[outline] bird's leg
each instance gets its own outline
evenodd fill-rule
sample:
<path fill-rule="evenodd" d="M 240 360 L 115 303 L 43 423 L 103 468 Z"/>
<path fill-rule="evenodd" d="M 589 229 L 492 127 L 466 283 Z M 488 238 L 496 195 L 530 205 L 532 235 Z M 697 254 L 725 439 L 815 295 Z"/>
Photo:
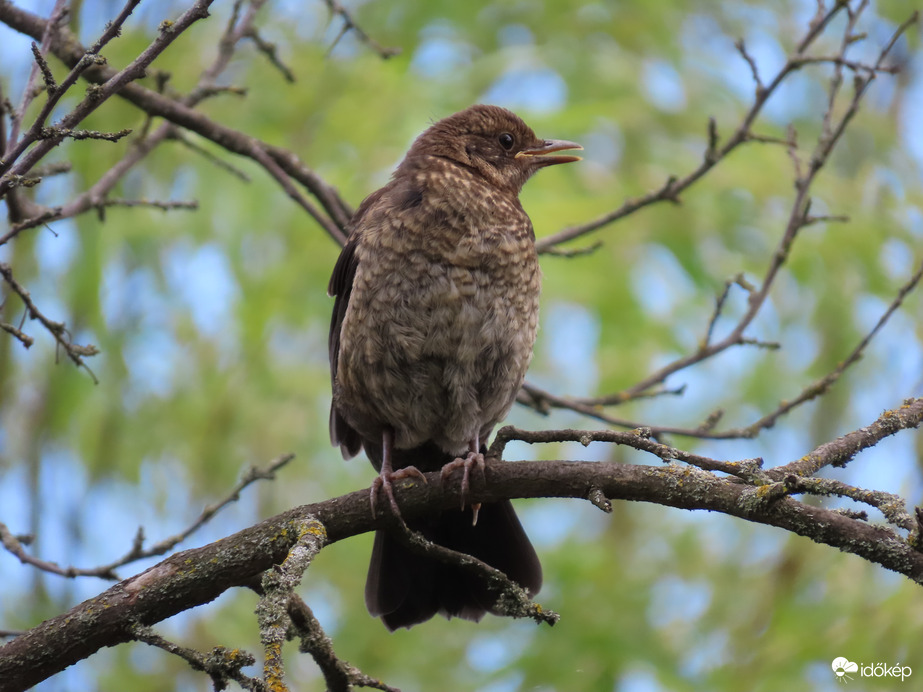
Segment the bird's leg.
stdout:
<path fill-rule="evenodd" d="M 441 480 L 445 481 L 456 468 L 464 468 L 461 489 L 461 509 L 464 510 L 470 490 L 470 475 L 472 467 L 479 469 L 483 478 L 486 466 L 484 456 L 480 451 L 480 445 L 479 436 L 475 435 L 473 439 L 469 441 L 469 451 L 464 458 L 459 457 L 445 465 L 441 472 Z M 473 525 L 477 523 L 478 512 L 480 508 L 480 503 L 472 504 L 473 518 Z"/>
<path fill-rule="evenodd" d="M 376 516 L 377 495 L 382 488 L 389 501 L 393 513 L 397 518 L 402 518 L 393 491 L 392 481 L 410 477 L 416 477 L 427 483 L 426 479 L 423 473 L 414 466 L 406 466 L 396 471 L 392 470 L 392 455 L 394 443 L 394 433 L 390 428 L 386 428 L 382 435 L 382 462 L 379 476 L 374 479 L 370 489 L 370 503 L 373 520 Z"/>

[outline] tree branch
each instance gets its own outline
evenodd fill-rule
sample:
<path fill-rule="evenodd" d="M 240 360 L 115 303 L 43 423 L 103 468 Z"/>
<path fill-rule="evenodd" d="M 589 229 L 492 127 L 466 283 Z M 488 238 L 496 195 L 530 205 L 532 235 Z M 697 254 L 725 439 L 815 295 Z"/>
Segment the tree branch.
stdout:
<path fill-rule="evenodd" d="M 78 367 L 83 367 L 90 375 L 94 382 L 98 384 L 96 376 L 86 363 L 83 358 L 98 354 L 98 349 L 91 344 L 82 346 L 73 342 L 64 323 L 52 321 L 41 312 L 32 301 L 30 293 L 13 276 L 11 267 L 7 264 L 0 262 L 0 274 L 13 291 L 22 301 L 30 318 L 37 320 L 52 334 L 58 344 Z M 4 330 L 17 335 L 11 329 Z"/>
<path fill-rule="evenodd" d="M 249 135 L 217 123 L 180 100 L 176 100 L 136 84 L 124 84 L 117 94 L 152 116 L 162 117 L 177 126 L 192 131 L 213 142 L 230 152 L 253 159 L 264 166 L 268 157 L 287 176 L 304 186 L 318 201 L 326 213 L 321 213 L 303 205 L 328 234 L 341 244 L 345 242 L 344 228 L 352 214 L 352 208 L 342 200 L 337 192 L 292 153 L 282 148 L 270 145 Z M 0 0 L 0 20 L 16 30 L 30 36 L 41 36 L 47 25 L 46 20 Z M 87 52 L 68 29 L 62 27 L 53 34 L 50 51 L 66 65 L 75 66 Z M 96 65 L 82 73 L 82 77 L 95 84 L 108 84 L 116 72 L 107 66 Z M 274 178 L 278 171 L 269 171 Z"/>
<path fill-rule="evenodd" d="M 24 137 L 16 146 L 6 162 L 0 166 L 0 197 L 10 188 L 17 176 L 24 176 L 54 147 L 83 120 L 109 98 L 120 91 L 132 81 L 143 76 L 146 68 L 184 31 L 196 21 L 208 16 L 208 8 L 214 0 L 198 0 L 178 20 L 161 25 L 161 31 L 151 44 L 126 67 L 117 72 L 101 67 L 97 55 L 80 47 L 75 40 L 71 50 L 80 54 L 71 62 L 73 78 L 87 74 L 91 64 L 108 74 L 105 80 L 99 83 L 99 87 L 90 90 L 85 98 L 61 120 L 57 127 L 59 132 L 41 138 L 43 119 L 37 119 L 32 129 L 32 135 Z M 60 43 L 61 35 L 69 33 L 65 28 L 52 28 L 52 47 Z M 0 7 L 0 20 L 7 21 L 7 14 L 18 11 L 4 3 Z M 50 24 L 39 21 L 44 32 Z M 24 149 L 30 144 L 35 144 L 29 150 Z M 129 7 L 138 3 L 130 2 Z"/>
<path fill-rule="evenodd" d="M 475 480 L 467 500 L 472 503 L 527 497 L 593 497 L 598 505 L 604 498 L 650 502 L 679 508 L 716 511 L 758 523 L 775 526 L 859 556 L 923 584 L 923 555 L 911 542 L 884 526 L 872 525 L 855 516 L 799 502 L 789 495 L 803 490 L 785 485 L 785 477 L 847 461 L 858 451 L 899 430 L 918 427 L 923 419 L 923 400 L 913 399 L 869 426 L 820 447 L 805 458 L 766 472 L 772 482 L 744 481 L 740 473 L 727 479 L 696 467 L 677 463 L 655 466 L 569 461 L 487 463 L 486 482 Z M 258 575 L 285 560 L 307 522 L 326 531 L 326 545 L 387 525 L 388 517 L 373 520 L 366 490 L 290 510 L 207 546 L 177 553 L 142 573 L 117 584 L 97 596 L 37 626 L 0 647 L 0 679 L 14 681 L 9 692 L 26 689 L 100 649 L 137 638 L 133 627 L 147 626 L 211 600 L 230 588 L 248 585 Z M 428 474 L 428 484 L 404 480 L 394 488 L 404 516 L 410 519 L 443 509 L 458 507 L 461 479 L 440 483 L 440 472 Z M 616 442 L 640 449 L 650 446 L 644 435 L 622 436 Z M 754 459 L 735 463 L 759 470 Z M 663 446 L 645 450 L 662 457 Z M 683 458 L 680 450 L 670 449 L 671 458 Z"/>
<path fill-rule="evenodd" d="M 760 79 L 755 62 L 746 52 L 741 40 L 737 45 L 752 72 L 756 86 L 754 102 L 744 116 L 734 133 L 720 148 L 716 148 L 717 134 L 714 126 L 710 125 L 709 146 L 703 159 L 695 169 L 683 177 L 672 176 L 657 190 L 635 199 L 626 201 L 622 206 L 589 222 L 565 228 L 554 234 L 541 239 L 536 244 L 539 252 L 546 252 L 554 246 L 565 243 L 609 225 L 643 208 L 662 201 L 679 202 L 679 195 L 708 173 L 718 162 L 725 158 L 739 146 L 749 141 L 756 141 L 751 134 L 751 129 L 766 102 L 788 75 L 802 66 L 801 53 L 809 47 L 822 32 L 827 23 L 843 9 L 845 3 L 837 2 L 817 18 L 799 44 L 796 52 L 776 74 L 766 87 Z"/>
<path fill-rule="evenodd" d="M 139 527 L 130 550 L 120 558 L 108 564 L 93 568 L 63 567 L 54 562 L 46 561 L 28 554 L 23 545 L 23 541 L 13 534 L 5 524 L 0 521 L 0 544 L 24 564 L 28 564 L 46 572 L 69 578 L 84 577 L 95 577 L 111 580 L 118 580 L 116 569 L 142 559 L 163 555 L 174 548 L 207 523 L 223 508 L 239 499 L 241 493 L 245 488 L 259 480 L 271 480 L 275 478 L 275 473 L 294 458 L 294 454 L 284 454 L 271 461 L 264 469 L 252 466 L 246 470 L 242 477 L 223 499 L 205 507 L 197 518 L 186 528 L 180 532 L 156 543 L 148 548 L 144 548 L 145 533 L 143 527 Z"/>
<path fill-rule="evenodd" d="M 809 62 L 803 53 L 833 16 L 845 7 L 850 15 L 843 32 L 839 55 L 831 80 L 821 134 L 817 139 L 805 171 L 797 154 L 796 134 L 791 127 L 785 142 L 795 166 L 795 194 L 785 229 L 757 287 L 739 276 L 726 283 L 707 326 L 705 336 L 695 351 L 668 363 L 625 390 L 600 397 L 580 398 L 557 396 L 527 385 L 517 400 L 540 411 L 549 406 L 569 409 L 616 426 L 630 428 L 638 427 L 640 423 L 610 416 L 602 407 L 620 404 L 647 394 L 652 388 L 661 387 L 671 375 L 703 362 L 734 346 L 748 345 L 776 349 L 781 345 L 747 336 L 746 332 L 764 305 L 801 229 L 823 220 L 843 221 L 847 217 L 836 215 L 818 217 L 810 214 L 812 202 L 809 191 L 858 109 L 871 83 L 879 73 L 893 71 L 884 69 L 885 62 L 899 37 L 919 19 L 916 12 L 898 27 L 862 76 L 856 74 L 854 92 L 843 114 L 837 120 L 834 115 L 840 90 L 846 50 L 855 42 L 854 27 L 867 3 L 861 3 L 855 11 L 844 3 L 836 3 L 828 12 L 819 12 L 797 50 L 767 86 L 763 86 L 756 64 L 741 41 L 736 46 L 750 67 L 756 86 L 754 103 L 731 139 L 718 150 L 715 126 L 710 121 L 708 149 L 699 167 L 681 180 L 672 175 L 660 189 L 637 200 L 630 200 L 617 210 L 593 222 L 564 231 L 539 241 L 538 246 L 546 251 L 560 243 L 583 235 L 654 202 L 666 199 L 677 201 L 677 194 L 691 185 L 742 142 L 759 138 L 751 133 L 751 128 L 765 101 L 787 75 Z M 780 403 L 776 410 L 746 427 L 722 431 L 713 429 L 721 416 L 711 417 L 695 429 L 667 426 L 650 426 L 654 434 L 667 433 L 712 439 L 752 438 L 775 423 L 778 418 L 827 390 L 846 369 L 858 361 L 869 341 L 920 281 L 922 268 L 900 289 L 890 308 L 850 355 L 830 374 L 805 388 L 795 399 Z M 713 332 L 731 287 L 735 282 L 748 292 L 748 308 L 725 338 L 713 342 Z"/>
<path fill-rule="evenodd" d="M 349 692 L 354 686 L 358 686 L 382 690 L 386 692 L 399 692 L 401 691 L 363 673 L 354 666 L 336 655 L 332 642 L 323 630 L 310 608 L 297 594 L 293 594 L 288 604 L 288 615 L 297 636 L 301 639 L 300 652 L 310 654 L 323 673 L 329 692 Z"/>
<path fill-rule="evenodd" d="M 238 649 L 229 650 L 224 647 L 215 647 L 208 655 L 189 648 L 178 645 L 163 638 L 148 627 L 137 625 L 131 629 L 134 639 L 156 647 L 182 658 L 195 670 L 203 671 L 210 676 L 216 690 L 225 690 L 228 680 L 234 680 L 244 689 L 254 692 L 268 692 L 268 688 L 260 680 L 243 674 L 240 669 L 255 663 L 255 657 Z"/>
<path fill-rule="evenodd" d="M 383 59 L 387 59 L 398 55 L 402 52 L 400 48 L 392 47 L 384 47 L 368 35 L 356 22 L 347 9 L 342 6 L 338 0 L 324 0 L 332 16 L 339 16 L 343 23 L 343 27 L 328 50 L 328 54 L 332 50 L 343 36 L 350 31 L 354 32 L 361 42 L 367 45 Z"/>

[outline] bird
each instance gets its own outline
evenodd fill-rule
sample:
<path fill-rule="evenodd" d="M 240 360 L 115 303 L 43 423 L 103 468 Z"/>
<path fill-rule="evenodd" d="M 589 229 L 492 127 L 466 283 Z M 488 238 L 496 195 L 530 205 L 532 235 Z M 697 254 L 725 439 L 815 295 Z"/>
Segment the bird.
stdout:
<path fill-rule="evenodd" d="M 372 512 L 378 511 L 378 496 L 384 495 L 394 515 L 401 517 L 393 492 L 394 481 L 439 470 L 442 481 L 462 469 L 462 506 L 406 523 L 435 543 L 473 556 L 500 570 L 534 596 L 543 584 L 540 561 L 509 500 L 473 506 L 474 521 L 464 511 L 471 472 L 484 472 L 485 443 L 495 426 L 507 416 L 526 375 L 537 333 L 541 279 L 532 224 L 518 198 L 525 181 L 543 167 L 581 160 L 564 152 L 583 148 L 572 141 L 541 139 L 513 111 L 479 103 L 432 124 L 416 139 L 386 185 L 364 199 L 347 225 L 347 239 L 331 275 L 327 293 L 334 298 L 329 337 L 332 396 L 330 415 L 330 439 L 347 460 L 363 450 L 379 473 L 370 489 Z M 497 612 L 496 599 L 482 579 L 414 552 L 385 528 L 376 531 L 365 591 L 366 608 L 391 631 L 425 622 L 436 614 L 478 621 L 488 612 Z"/>

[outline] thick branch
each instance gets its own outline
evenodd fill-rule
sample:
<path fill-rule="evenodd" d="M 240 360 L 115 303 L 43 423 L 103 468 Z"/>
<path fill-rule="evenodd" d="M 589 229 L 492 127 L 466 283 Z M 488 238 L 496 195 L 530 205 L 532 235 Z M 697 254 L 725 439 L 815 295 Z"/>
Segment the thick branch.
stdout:
<path fill-rule="evenodd" d="M 373 522 L 366 489 L 348 495 L 288 511 L 205 547 L 179 552 L 141 574 L 123 581 L 62 615 L 48 620 L 0 648 L 0 679 L 17 681 L 9 690 L 24 690 L 104 647 L 132 640 L 135 625 L 150 625 L 211 600 L 232 587 L 246 585 L 265 570 L 283 561 L 300 534 L 299 527 L 311 517 L 326 529 L 330 544 L 384 525 L 387 517 Z M 782 482 L 756 486 L 675 462 L 661 467 L 605 463 L 550 461 L 488 464 L 486 485 L 476 481 L 468 499 L 472 502 L 488 502 L 506 498 L 535 497 L 586 497 L 602 493 L 606 498 L 651 502 L 679 508 L 710 510 L 780 528 L 850 552 L 923 584 L 923 555 L 893 531 L 838 512 L 805 504 L 790 497 Z M 405 480 L 395 490 L 406 519 L 458 506 L 460 480 L 452 481 L 443 489 L 439 473 L 432 473 L 427 484 Z M 900 419 L 902 427 L 915 427 L 923 416 L 923 399 L 905 404 L 906 419 Z M 830 454 L 839 457 L 838 445 L 830 449 Z M 814 453 L 824 455 L 822 447 Z"/>

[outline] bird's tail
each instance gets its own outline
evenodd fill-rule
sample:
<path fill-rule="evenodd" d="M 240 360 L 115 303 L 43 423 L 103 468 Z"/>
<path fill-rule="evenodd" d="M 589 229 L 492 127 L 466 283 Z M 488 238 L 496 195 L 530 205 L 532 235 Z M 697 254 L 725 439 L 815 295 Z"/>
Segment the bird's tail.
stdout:
<path fill-rule="evenodd" d="M 448 618 L 458 617 L 478 622 L 486 612 L 495 612 L 497 595 L 489 590 L 483 578 L 466 572 L 457 566 L 442 563 L 412 551 L 386 530 L 378 530 L 375 536 L 365 592 L 367 608 L 372 615 L 380 617 L 390 631 L 426 621 L 438 613 Z M 473 556 L 501 571 L 533 595 L 539 591 L 542 581 L 542 570 L 538 557 L 509 500 L 481 505 L 476 526 L 472 524 L 472 511 L 446 510 L 438 515 L 408 521 L 408 526 L 436 544 Z M 395 468 L 413 464 L 424 470 L 432 470 L 434 457 L 447 462 L 442 452 L 429 449 L 427 464 L 412 449 L 410 455 L 396 450 Z"/>

